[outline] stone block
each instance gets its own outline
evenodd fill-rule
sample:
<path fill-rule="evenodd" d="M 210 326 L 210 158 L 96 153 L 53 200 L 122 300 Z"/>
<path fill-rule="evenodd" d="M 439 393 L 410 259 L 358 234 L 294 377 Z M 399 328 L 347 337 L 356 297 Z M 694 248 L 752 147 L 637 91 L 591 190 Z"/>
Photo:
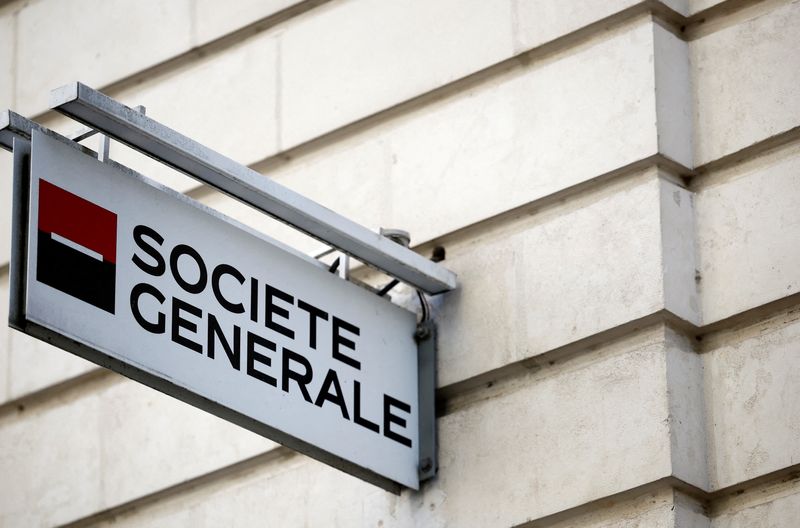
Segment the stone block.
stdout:
<path fill-rule="evenodd" d="M 755 501 L 748 501 L 743 504 L 734 504 L 713 518 L 712 528 L 762 528 L 791 527 L 796 525 L 800 508 L 800 489 L 795 478 L 794 480 L 773 490 L 767 490 Z"/>
<path fill-rule="evenodd" d="M 675 528 L 711 528 L 713 522 L 708 516 L 705 506 L 697 502 L 697 500 L 689 497 L 679 492 L 675 491 L 672 509 L 673 517 L 671 526 Z M 650 526 L 645 523 L 640 526 Z"/>
<path fill-rule="evenodd" d="M 654 51 L 655 83 L 658 147 L 659 153 L 688 168 L 693 167 L 692 122 L 692 109 L 691 70 L 688 44 L 660 25 L 654 23 Z"/>
<path fill-rule="evenodd" d="M 669 328 L 665 331 L 666 355 L 666 369 L 671 447 L 673 474 L 684 482 L 704 490 L 709 488 L 707 445 L 707 418 L 705 410 L 705 390 L 703 371 L 703 360 L 687 337 Z"/>
<path fill-rule="evenodd" d="M 800 457 L 800 446 L 797 441 L 800 428 L 800 392 L 797 387 L 800 376 L 800 319 L 796 311 L 790 311 L 759 324 L 735 332 L 727 333 L 715 339 L 703 357 L 704 363 L 709 436 L 710 485 L 712 489 L 725 488 L 796 464 Z"/>
<path fill-rule="evenodd" d="M 457 3 L 453 0 L 433 3 L 410 0 L 393 4 L 388 10 L 384 4 L 373 1 L 337 5 L 314 11 L 313 16 L 303 17 L 289 24 L 281 36 L 282 58 L 282 148 L 289 148 L 456 80 L 579 29 L 638 3 L 630 0 L 576 5 L 552 0 Z M 590 84 L 595 88 L 613 84 L 614 78 Z M 671 7 L 684 10 L 683 1 L 666 2 Z M 341 71 L 358 71 L 360 75 L 351 77 L 339 75 Z M 553 90 L 557 92 L 572 87 L 559 83 Z M 404 46 L 395 45 L 400 38 Z"/>
<path fill-rule="evenodd" d="M 9 379 L 8 396 L 10 400 L 17 399 L 84 374 L 98 368 L 91 363 L 70 353 L 65 351 L 13 329 L 9 329 L 9 351 L 8 368 L 10 375 Z"/>
<path fill-rule="evenodd" d="M 653 25 L 646 16 L 580 47 L 528 68 L 517 69 L 445 104 L 423 110 L 425 115 L 400 125 L 388 139 L 393 151 L 392 186 L 395 225 L 408 226 L 417 241 L 431 239 L 630 164 L 657 152 L 656 117 L 653 66 Z"/>
<path fill-rule="evenodd" d="M 796 242 L 800 236 L 800 209 L 797 204 L 800 193 L 800 146 L 794 145 L 716 174 L 700 185 L 697 194 L 697 226 L 698 248 L 701 278 L 700 289 L 705 325 L 800 291 L 800 246 Z"/>
<path fill-rule="evenodd" d="M 654 491 L 629 498 L 604 501 L 598 505 L 586 508 L 587 512 L 582 514 L 563 515 L 563 520 L 552 523 L 545 521 L 541 525 L 556 528 L 694 528 L 709 528 L 709 520 L 694 501 L 667 486 Z"/>
<path fill-rule="evenodd" d="M 660 185 L 661 257 L 662 263 L 664 307 L 673 314 L 690 323 L 699 326 L 702 318 L 700 299 L 696 278 L 697 268 L 695 222 L 696 211 L 694 194 L 676 183 L 671 179 L 662 179 Z"/>
<path fill-rule="evenodd" d="M 663 332 L 653 330 L 600 349 L 570 365 L 521 382 L 519 389 L 494 399 L 486 399 L 440 420 L 440 476 L 425 490 L 425 503 L 445 500 L 438 514 L 448 525 L 463 526 L 515 525 L 632 488 L 671 474 L 670 450 Z M 412 515 L 419 506 L 409 497 L 407 512 Z M 495 507 L 501 500 L 503 508 Z"/>
<path fill-rule="evenodd" d="M 510 1 L 486 2 L 478 0 L 446 0 L 435 2 L 408 0 L 388 3 L 378 0 L 333 4 L 287 24 L 281 34 L 281 128 L 282 148 L 288 148 L 460 78 L 511 56 L 513 52 Z"/>
<path fill-rule="evenodd" d="M 189 48 L 191 44 L 191 0 L 144 0 L 132 4 L 123 0 L 81 0 L 77 2 L 58 2 L 46 1 L 27 4 L 18 14 L 18 64 L 16 84 L 16 110 L 23 115 L 34 116 L 49 108 L 48 101 L 50 90 L 67 83 L 79 80 L 93 87 L 100 88 L 169 58 Z"/>
<path fill-rule="evenodd" d="M 670 454 L 663 328 L 653 328 L 597 350 L 589 357 L 522 377 L 490 396 L 440 418 L 440 472 L 436 479 L 425 484 L 420 492 L 405 491 L 397 497 L 318 463 L 298 457 L 270 462 L 259 468 L 175 495 L 112 520 L 113 526 L 156 525 L 215 525 L 236 514 L 238 524 L 297 526 L 327 525 L 400 527 L 415 526 L 514 526 L 644 484 L 670 474 Z M 675 526 L 671 492 L 663 491 L 653 496 L 612 507 L 611 511 L 585 515 L 559 526 L 605 527 L 627 517 L 639 517 L 645 526 Z"/>
<path fill-rule="evenodd" d="M 408 503 L 414 501 L 415 514 L 406 509 L 401 512 L 396 509 L 399 501 L 387 499 L 388 506 L 378 506 L 375 511 L 359 512 L 357 507 L 336 509 L 338 499 L 349 505 L 360 496 L 375 500 L 377 493 L 352 479 L 345 480 L 328 469 L 309 462 L 303 464 L 293 464 L 291 470 L 278 475 L 262 474 L 251 474 L 165 500 L 154 505 L 136 509 L 100 523 L 98 527 L 134 527 L 144 525 L 188 525 L 200 527 L 223 524 L 233 516 L 255 524 L 274 523 L 286 528 L 332 524 L 344 526 L 375 526 L 389 528 L 436 527 L 442 528 L 451 525 L 437 513 L 441 501 L 424 503 L 422 498 L 404 500 Z M 627 500 L 612 503 L 585 513 L 565 514 L 562 521 L 547 521 L 546 527 L 558 528 L 708 528 L 708 520 L 691 505 L 687 505 L 671 490 L 666 488 Z M 265 488 L 272 499 L 272 490 L 283 485 L 292 490 L 298 490 L 303 484 L 314 490 L 303 494 L 315 499 L 314 508 L 294 508 L 284 495 L 278 495 L 269 508 L 258 498 Z M 225 493 L 225 487 L 235 486 L 238 493 L 233 504 Z"/>
<path fill-rule="evenodd" d="M 777 7 L 767 12 L 759 11 L 755 17 L 698 39 L 690 43 L 695 103 L 695 165 L 700 166 L 798 126 L 800 122 L 800 55 L 796 52 L 800 47 L 800 2 L 779 2 Z"/>
<path fill-rule="evenodd" d="M 459 275 L 460 288 L 442 298 L 437 319 L 439 326 L 439 383 L 444 386 L 526 359 L 654 313 L 664 308 L 660 210 L 661 184 L 654 168 L 638 176 L 608 185 L 600 192 L 579 198 L 511 224 L 506 228 L 447 246 L 447 266 Z"/>
<path fill-rule="evenodd" d="M 98 395 L 80 399 L 77 404 L 60 406 L 55 409 L 41 413 L 30 409 L 5 415 L 0 421 L 0 466 L 5 477 L 0 482 L 0 524 L 12 527 L 58 525 L 74 518 L 103 508 L 103 482 L 99 477 L 103 463 L 97 446 L 104 434 L 97 418 L 102 402 Z"/>
<path fill-rule="evenodd" d="M 195 44 L 203 44 L 232 32 L 257 21 L 275 14 L 293 5 L 300 3 L 300 0 L 240 0 L 222 5 L 217 0 L 194 0 Z"/>
<path fill-rule="evenodd" d="M 643 17 L 575 49 L 569 50 L 541 63 L 515 69 L 475 87 L 315 151 L 270 171 L 268 176 L 289 187 L 306 193 L 327 207 L 370 226 L 389 225 L 409 230 L 416 245 L 618 169 L 659 152 L 653 68 L 654 26 L 648 17 Z M 357 188 L 371 200 L 355 200 L 351 193 L 328 191 L 334 183 L 348 189 Z M 660 42 L 676 37 L 661 35 Z"/>
<path fill-rule="evenodd" d="M 630 7 L 639 4 L 638 0 L 615 0 L 604 2 L 561 2 L 550 0 L 511 0 L 512 22 L 515 54 L 531 49 Z"/>
<path fill-rule="evenodd" d="M 2 474 L 16 477 L 0 481 L 0 525 L 12 526 L 60 525 L 163 489 L 274 448 L 276 444 L 141 385 L 111 375 L 85 386 L 85 391 L 68 394 L 22 411 L 8 414 L 0 419 L 0 466 Z"/>

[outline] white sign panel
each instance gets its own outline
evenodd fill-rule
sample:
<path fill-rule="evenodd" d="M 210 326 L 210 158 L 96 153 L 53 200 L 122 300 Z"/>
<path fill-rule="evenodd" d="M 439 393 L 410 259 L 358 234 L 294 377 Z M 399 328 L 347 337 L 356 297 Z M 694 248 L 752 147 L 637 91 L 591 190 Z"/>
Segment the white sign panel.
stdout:
<path fill-rule="evenodd" d="M 29 193 L 25 317 L 28 322 L 79 343 L 74 352 L 368 480 L 387 486 L 393 482 L 418 489 L 418 390 L 415 315 L 340 278 L 306 258 L 190 200 L 117 165 L 98 161 L 68 143 L 34 130 Z"/>

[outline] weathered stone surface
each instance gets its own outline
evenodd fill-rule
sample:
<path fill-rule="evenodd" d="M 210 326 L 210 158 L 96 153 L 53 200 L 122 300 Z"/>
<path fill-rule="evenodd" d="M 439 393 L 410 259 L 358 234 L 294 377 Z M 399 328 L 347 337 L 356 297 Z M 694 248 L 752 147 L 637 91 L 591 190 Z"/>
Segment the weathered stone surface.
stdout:
<path fill-rule="evenodd" d="M 397 509 L 398 500 L 386 499 L 391 504 L 387 510 L 361 512 L 357 506 L 349 509 L 336 509 L 335 500 L 342 500 L 351 505 L 353 497 L 371 499 L 379 494 L 350 479 L 344 482 L 328 469 L 308 463 L 293 465 L 293 472 L 277 475 L 252 473 L 236 479 L 227 480 L 207 489 L 181 495 L 159 504 L 127 513 L 98 525 L 119 527 L 138 526 L 143 524 L 188 525 L 199 527 L 219 525 L 234 516 L 256 524 L 273 522 L 289 528 L 296 526 L 376 526 L 389 528 L 444 527 L 451 525 L 437 516 L 437 510 L 448 497 L 441 497 L 438 502 L 423 502 L 422 498 L 405 500 L 414 504 L 415 514 Z M 568 515 L 561 521 L 545 525 L 554 528 L 708 528 L 708 519 L 670 490 L 664 489 L 582 514 Z M 272 500 L 272 491 L 284 483 L 292 488 L 304 485 L 312 489 L 315 507 L 306 509 L 294 508 L 280 498 L 272 503 L 273 508 L 265 508 L 259 497 L 267 489 L 266 496 Z M 224 495 L 232 485 L 237 491 L 237 499 L 233 505 Z M 326 497 L 322 489 L 315 489 L 318 482 L 320 486 L 331 486 Z"/>
<path fill-rule="evenodd" d="M 674 503 L 672 507 L 673 518 L 672 520 L 674 528 L 712 528 L 711 520 L 707 515 L 702 505 L 698 504 L 697 501 L 684 495 L 679 492 L 674 492 Z M 642 528 L 648 527 L 648 524 L 641 524 Z M 615 525 L 611 524 L 609 528 Z"/>
<path fill-rule="evenodd" d="M 518 68 L 461 94 L 455 95 L 315 151 L 267 173 L 269 177 L 369 226 L 389 225 L 410 230 L 414 244 L 429 240 L 619 168 L 659 152 L 653 62 L 654 33 L 662 32 L 645 16 L 586 45 L 524 68 Z M 662 35 L 659 40 L 676 38 Z"/>
<path fill-rule="evenodd" d="M 690 44 L 695 98 L 695 165 L 699 166 L 800 125 L 800 98 L 797 93 L 800 82 L 800 33 L 796 30 L 800 23 L 800 2 L 786 2 L 767 12 L 759 11 L 757 16 L 745 22 L 733 25 L 694 41 Z"/>
<path fill-rule="evenodd" d="M 539 46 L 545 43 L 623 10 L 640 3 L 636 0 L 615 0 L 603 2 L 561 2 L 550 0 L 511 0 L 511 6 L 514 52 L 519 53 Z"/>
<path fill-rule="evenodd" d="M 195 44 L 202 44 L 281 11 L 293 5 L 298 3 L 302 0 L 239 0 L 222 5 L 216 0 L 194 0 L 195 34 Z"/>
<path fill-rule="evenodd" d="M 763 528 L 792 527 L 796 525 L 800 508 L 800 488 L 796 478 L 795 480 L 772 490 L 764 490 L 756 500 L 746 497 L 744 504 L 732 504 L 713 519 L 712 528 Z"/>
<path fill-rule="evenodd" d="M 235 426 L 133 382 L 110 376 L 85 387 L 85 391 L 71 393 L 37 406 L 0 418 L 0 473 L 15 477 L 0 481 L 0 523 L 4 526 L 29 526 L 61 524 L 157 491 L 273 448 L 275 444 Z"/>
<path fill-rule="evenodd" d="M 175 55 L 189 47 L 191 43 L 191 0 L 142 0 L 132 4 L 123 0 L 82 0 L 78 2 L 41 1 L 28 3 L 18 14 L 18 33 L 17 49 L 18 57 L 16 110 L 23 115 L 35 115 L 48 108 L 49 90 L 78 79 L 92 86 L 101 87 Z"/>
<path fill-rule="evenodd" d="M 662 179 L 660 186 L 661 256 L 662 263 L 664 307 L 672 313 L 688 322 L 699 326 L 702 319 L 700 297 L 696 280 L 697 269 L 695 223 L 696 212 L 694 194 L 671 180 Z"/>
<path fill-rule="evenodd" d="M 281 35 L 282 147 L 290 147 L 409 98 L 457 79 L 512 55 L 510 1 L 488 2 L 465 0 L 385 2 L 380 0 L 335 3 L 309 16 L 290 22 Z"/>
<path fill-rule="evenodd" d="M 609 15 L 634 3 L 629 1 L 589 3 L 578 8 L 573 4 L 551 1 L 527 2 L 448 2 L 400 2 L 388 7 L 383 3 L 374 1 L 336 4 L 290 23 L 281 36 L 282 148 L 288 148 L 475 72 Z M 597 89 L 606 86 L 613 91 L 613 79 L 590 85 Z M 554 93 L 574 86 L 560 83 L 550 88 Z M 358 76 L 341 76 L 340 71 L 358 71 Z M 537 88 L 530 95 L 540 95 L 542 88 Z M 404 42 L 404 46 L 396 46 L 399 39 Z M 522 105 L 534 106 L 534 101 Z"/>
<path fill-rule="evenodd" d="M 9 373 L 8 394 L 8 399 L 13 400 L 30 394 L 86 373 L 96 368 L 93 364 L 42 341 L 38 340 L 16 330 L 9 329 L 9 350 L 8 369 Z"/>
<path fill-rule="evenodd" d="M 655 86 L 658 146 L 659 153 L 688 168 L 692 167 L 693 159 L 692 128 L 692 109 L 691 68 L 688 44 L 663 27 L 656 24 L 653 29 L 654 33 L 654 46 Z"/>
<path fill-rule="evenodd" d="M 709 438 L 710 484 L 713 489 L 724 488 L 796 464 L 800 457 L 800 446 L 797 441 L 800 428 L 800 392 L 797 387 L 800 376 L 800 317 L 796 311 L 791 311 L 760 324 L 718 338 L 703 356 L 705 373 Z"/>
<path fill-rule="evenodd" d="M 669 432 L 664 420 L 667 406 L 662 336 L 652 345 L 637 344 L 624 353 L 609 358 L 600 351 L 585 368 L 567 369 L 558 374 L 533 380 L 517 392 L 496 400 L 487 400 L 441 420 L 441 477 L 425 492 L 430 501 L 447 497 L 442 517 L 446 522 L 463 526 L 513 525 L 639 485 L 670 473 Z M 503 496 L 504 509 L 491 508 Z M 499 451 L 509 455 L 499 459 L 489 454 Z M 622 459 L 624 463 L 609 465 L 602 461 Z M 604 393 L 603 398 L 596 398 L 597 390 Z M 490 489 L 498 500 L 486 495 Z"/>
<path fill-rule="evenodd" d="M 707 418 L 705 406 L 703 359 L 694 349 L 688 338 L 668 328 L 665 334 L 667 346 L 666 371 L 668 396 L 671 450 L 673 475 L 701 490 L 709 487 L 707 442 Z"/>
<path fill-rule="evenodd" d="M 407 225 L 417 240 L 428 240 L 619 168 L 658 152 L 653 67 L 653 25 L 646 16 L 586 46 L 495 80 L 469 95 L 437 108 L 426 109 L 423 117 L 400 126 L 386 141 L 391 145 L 394 163 L 391 168 L 394 225 Z M 578 129 L 570 124 L 580 122 Z M 575 82 L 563 83 L 568 78 Z"/>
<path fill-rule="evenodd" d="M 797 205 L 800 194 L 800 146 L 794 145 L 715 175 L 701 185 L 697 193 L 697 235 L 701 279 L 700 288 L 705 325 L 800 291 L 800 244 L 796 243 L 800 236 L 800 209 Z"/>
<path fill-rule="evenodd" d="M 0 522 L 5 526 L 39 526 L 60 524 L 86 512 L 99 511 L 103 505 L 103 483 L 99 477 L 103 462 L 96 447 L 103 435 L 97 416 L 101 402 L 99 395 L 95 394 L 78 400 L 78 404 L 62 406 L 57 413 L 50 412 L 42 414 L 29 410 L 4 416 L 0 424 L 0 466 L 5 477 L 0 483 Z"/>
<path fill-rule="evenodd" d="M 607 186 L 602 193 L 573 199 L 568 205 L 554 208 L 480 238 L 478 243 L 471 239 L 447 247 L 447 266 L 458 274 L 462 286 L 442 299 L 439 315 L 439 383 L 444 386 L 556 348 L 658 311 L 664 306 L 661 262 L 660 183 L 654 169 L 634 179 Z"/>
<path fill-rule="evenodd" d="M 665 335 L 662 328 L 654 328 L 600 349 L 585 358 L 515 380 L 492 397 L 471 404 L 440 419 L 440 475 L 419 493 L 406 491 L 398 498 L 322 465 L 295 457 L 167 499 L 152 507 L 134 510 L 129 517 L 114 520 L 118 524 L 212 525 L 235 514 L 238 523 L 290 526 L 342 525 L 353 526 L 511 526 L 576 506 L 588 501 L 632 488 L 670 474 L 670 450 L 665 363 Z M 673 526 L 669 494 L 660 494 L 609 515 L 587 515 L 577 526 L 611 526 L 625 515 L 640 516 L 644 526 Z"/>

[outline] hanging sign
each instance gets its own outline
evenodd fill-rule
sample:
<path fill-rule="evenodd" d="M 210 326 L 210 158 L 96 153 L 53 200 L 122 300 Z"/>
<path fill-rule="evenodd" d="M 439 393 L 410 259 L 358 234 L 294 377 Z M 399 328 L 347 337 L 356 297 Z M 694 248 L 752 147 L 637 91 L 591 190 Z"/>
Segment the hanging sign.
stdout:
<path fill-rule="evenodd" d="M 327 271 L 317 262 L 113 162 L 100 162 L 70 141 L 35 129 L 32 134 L 29 174 L 16 167 L 15 259 L 13 272 L 19 297 L 15 326 L 85 358 L 384 487 L 419 487 L 419 424 L 416 325 L 415 315 Z"/>

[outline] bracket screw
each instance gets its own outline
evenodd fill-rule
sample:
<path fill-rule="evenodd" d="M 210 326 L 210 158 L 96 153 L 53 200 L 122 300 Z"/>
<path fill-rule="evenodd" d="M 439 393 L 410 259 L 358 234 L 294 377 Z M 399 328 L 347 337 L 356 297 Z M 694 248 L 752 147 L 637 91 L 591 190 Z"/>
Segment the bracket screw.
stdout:
<path fill-rule="evenodd" d="M 426 458 L 422 459 L 420 468 L 421 472 L 426 473 L 432 470 L 433 465 L 432 464 L 432 460 L 429 458 Z"/>
<path fill-rule="evenodd" d="M 430 329 L 425 325 L 418 325 L 415 332 L 415 336 L 414 336 L 417 341 L 421 341 L 427 339 L 430 335 Z"/>

